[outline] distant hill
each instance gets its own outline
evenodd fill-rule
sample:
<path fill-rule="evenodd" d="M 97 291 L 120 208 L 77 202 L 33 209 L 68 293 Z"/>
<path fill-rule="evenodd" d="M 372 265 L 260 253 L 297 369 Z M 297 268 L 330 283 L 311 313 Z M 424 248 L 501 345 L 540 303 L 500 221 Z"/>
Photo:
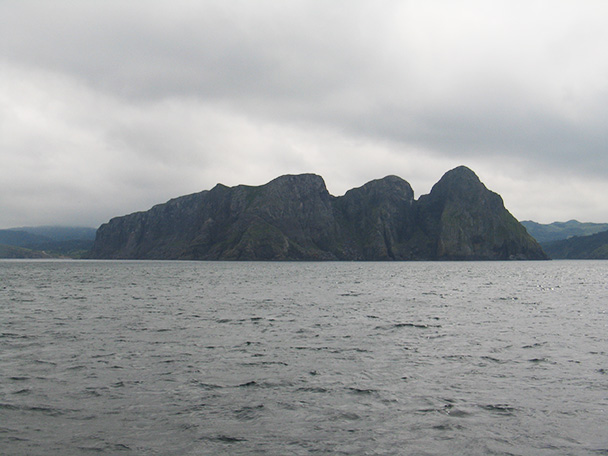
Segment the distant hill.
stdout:
<path fill-rule="evenodd" d="M 9 229 L 7 230 L 0 230 L 0 244 L 19 247 L 23 247 L 34 244 L 39 243 L 51 241 L 48 237 L 36 235 L 28 232 Z"/>
<path fill-rule="evenodd" d="M 21 247 L 17 247 L 9 245 L 0 244 L 0 258 L 7 259 L 30 259 L 51 258 L 51 256 L 43 252 L 27 249 Z"/>
<path fill-rule="evenodd" d="M 541 245 L 549 257 L 555 259 L 608 259 L 608 230 L 588 236 L 578 236 L 567 239 L 545 243 Z"/>
<path fill-rule="evenodd" d="M 177 198 L 146 211 L 115 218 L 100 227 L 90 257 L 95 258 L 234 260 L 473 260 L 547 259 L 537 243 L 505 208 L 501 196 L 487 189 L 471 169 L 461 166 L 446 173 L 430 192 L 416 200 L 410 184 L 395 175 L 370 182 L 339 197 L 329 195 L 322 177 L 312 174 L 281 176 L 262 186 L 245 186 L 228 187 L 220 184 L 210 190 Z"/>
<path fill-rule="evenodd" d="M 586 236 L 608 230 L 608 223 L 604 224 L 596 223 L 582 223 L 576 220 L 572 220 L 565 222 L 554 222 L 550 224 L 542 224 L 532 221 L 522 221 L 521 223 L 527 230 L 529 234 L 542 244 L 547 242 L 567 239 L 576 236 Z"/>
<path fill-rule="evenodd" d="M 0 258 L 25 258 L 80 257 L 92 247 L 96 230 L 92 228 L 70 227 L 25 227 L 0 230 L 0 243 L 3 247 L 0 251 Z"/>
<path fill-rule="evenodd" d="M 26 227 L 12 228 L 9 230 L 24 232 L 34 235 L 43 237 L 55 241 L 89 240 L 91 241 L 95 239 L 96 232 L 96 228 L 84 227 L 58 226 L 38 226 L 36 227 Z"/>

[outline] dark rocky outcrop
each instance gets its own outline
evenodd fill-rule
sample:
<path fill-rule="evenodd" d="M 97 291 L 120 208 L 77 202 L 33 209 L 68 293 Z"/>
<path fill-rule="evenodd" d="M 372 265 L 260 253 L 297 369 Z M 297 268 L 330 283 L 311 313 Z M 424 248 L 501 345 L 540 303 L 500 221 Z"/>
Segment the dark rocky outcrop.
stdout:
<path fill-rule="evenodd" d="M 471 169 L 462 166 L 447 172 L 432 189 L 429 195 L 422 196 L 419 201 L 419 218 L 422 229 L 436 246 L 434 251 L 436 259 L 451 260 L 518 259 L 537 259 L 545 257 L 541 248 L 520 223 L 505 209 L 502 198 L 497 194 L 488 190 Z"/>
<path fill-rule="evenodd" d="M 329 195 L 322 177 L 311 174 L 282 176 L 262 186 L 245 186 L 227 187 L 219 184 L 211 190 L 170 200 L 147 211 L 115 218 L 100 227 L 90 254 L 92 258 L 229 260 L 468 260 L 545 259 L 545 254 L 537 243 L 505 208 L 500 196 L 486 189 L 473 172 L 465 167 L 459 167 L 445 174 L 428 194 L 415 201 L 412 187 L 400 177 L 392 176 L 370 182 L 339 197 Z"/>

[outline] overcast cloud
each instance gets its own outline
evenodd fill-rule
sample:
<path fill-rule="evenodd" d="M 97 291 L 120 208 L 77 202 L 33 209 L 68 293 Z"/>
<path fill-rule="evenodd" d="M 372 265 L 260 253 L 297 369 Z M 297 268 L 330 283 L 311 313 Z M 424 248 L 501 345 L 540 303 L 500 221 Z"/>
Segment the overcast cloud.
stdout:
<path fill-rule="evenodd" d="M 282 174 L 312 172 L 322 175 L 333 195 L 389 174 L 397 174 L 411 183 L 417 195 L 427 193 L 444 172 L 463 163 L 473 169 L 488 187 L 502 195 L 508 209 L 520 220 L 529 219 L 547 223 L 557 220 L 608 222 L 608 3 L 604 1 L 353 1 L 279 0 L 155 1 L 151 0 L 55 1 L 2 0 L 0 10 L 0 228 L 46 224 L 72 224 L 97 226 L 114 216 L 145 209 L 176 196 L 212 188 L 217 183 L 258 185 Z"/>

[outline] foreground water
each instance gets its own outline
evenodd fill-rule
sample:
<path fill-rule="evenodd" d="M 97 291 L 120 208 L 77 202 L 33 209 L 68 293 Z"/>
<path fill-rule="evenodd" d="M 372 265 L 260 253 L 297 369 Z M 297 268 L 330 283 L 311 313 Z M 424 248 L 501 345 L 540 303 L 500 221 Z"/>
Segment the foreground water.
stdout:
<path fill-rule="evenodd" d="M 73 261 L 1 261 L 0 272 L 0 454 L 9 455 L 135 454 L 140 455 L 297 455 L 314 454 L 445 455 L 451 454 L 560 455 L 608 454 L 608 262 L 354 263 L 236 263 Z"/>

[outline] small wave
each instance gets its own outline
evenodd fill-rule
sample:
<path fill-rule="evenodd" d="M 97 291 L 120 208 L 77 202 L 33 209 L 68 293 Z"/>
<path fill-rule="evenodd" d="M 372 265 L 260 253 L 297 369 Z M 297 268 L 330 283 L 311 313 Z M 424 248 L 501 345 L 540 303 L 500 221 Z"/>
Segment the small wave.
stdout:
<path fill-rule="evenodd" d="M 512 415 L 515 413 L 516 409 L 512 407 L 507 404 L 489 404 L 487 405 L 481 405 L 480 408 L 487 411 L 499 414 L 506 415 Z"/>
<path fill-rule="evenodd" d="M 95 359 L 102 358 L 111 357 L 116 355 L 117 354 L 113 352 L 111 353 L 103 354 L 99 354 L 93 355 L 92 354 L 91 359 Z"/>
<path fill-rule="evenodd" d="M 81 446 L 77 448 L 83 451 L 103 453 L 109 452 L 120 451 L 131 451 L 131 448 L 129 446 L 122 444 L 104 444 L 96 446 Z"/>
<path fill-rule="evenodd" d="M 329 390 L 325 388 L 321 387 L 302 387 L 297 389 L 298 392 L 302 392 L 319 393 L 325 393 L 329 392 Z"/>
<path fill-rule="evenodd" d="M 241 365 L 246 366 L 269 366 L 273 365 L 288 366 L 289 364 L 285 362 L 277 361 L 260 361 L 262 362 L 257 362 L 241 363 Z M 265 356 L 263 355 L 258 355 L 261 356 Z"/>
<path fill-rule="evenodd" d="M 235 437 L 222 434 L 221 435 L 213 436 L 206 436 L 201 438 L 200 440 L 213 441 L 230 444 L 235 443 L 243 442 L 247 441 L 245 438 Z"/>
<path fill-rule="evenodd" d="M 107 388 L 99 388 L 91 387 L 87 387 L 86 389 L 85 387 L 84 393 L 89 396 L 96 397 L 100 397 L 104 395 L 100 392 L 100 390 L 104 390 Z"/>
<path fill-rule="evenodd" d="M 432 426 L 432 429 L 440 431 L 447 431 L 460 430 L 464 428 L 460 425 L 452 423 L 444 422 L 444 423 Z"/>
<path fill-rule="evenodd" d="M 248 388 L 273 389 L 285 387 L 289 387 L 293 386 L 293 383 L 289 381 L 284 381 L 274 382 L 266 381 L 260 382 L 254 380 L 247 382 L 243 383 L 232 386 L 232 388 Z"/>
<path fill-rule="evenodd" d="M 500 364 L 504 364 L 506 362 L 504 361 L 494 357 L 488 356 L 482 356 L 481 359 L 488 361 L 489 361 Z"/>
<path fill-rule="evenodd" d="M 206 390 L 222 389 L 224 387 L 220 385 L 207 383 L 201 382 L 197 380 L 192 380 L 190 383 L 196 386 Z"/>
<path fill-rule="evenodd" d="M 455 354 L 453 355 L 446 355 L 442 356 L 442 359 L 451 360 L 461 361 L 462 360 L 467 360 L 473 357 L 471 355 Z"/>
<path fill-rule="evenodd" d="M 322 351 L 329 350 L 330 348 L 326 346 L 320 347 L 314 347 L 300 346 L 296 346 L 291 348 L 298 350 L 303 350 Z"/>
<path fill-rule="evenodd" d="M 472 414 L 471 413 L 455 407 L 453 405 L 449 404 L 445 406 L 444 407 L 442 411 L 442 412 L 452 417 L 457 417 L 457 418 L 470 416 Z"/>
<path fill-rule="evenodd" d="M 351 393 L 359 395 L 368 395 L 377 393 L 377 390 L 373 389 L 365 389 L 361 388 L 349 387 L 348 389 Z"/>
<path fill-rule="evenodd" d="M 46 365 L 55 366 L 57 365 L 57 363 L 50 361 L 42 360 L 36 359 L 38 360 L 34 360 L 34 363 L 38 364 L 42 364 Z"/>
<path fill-rule="evenodd" d="M 432 324 L 416 323 L 407 322 L 405 323 L 396 323 L 391 325 L 381 326 L 377 326 L 373 329 L 380 330 L 386 330 L 404 328 L 429 329 L 430 328 L 441 328 L 441 325 L 436 324 Z"/>
<path fill-rule="evenodd" d="M 32 391 L 30 390 L 32 389 L 26 388 L 19 390 L 12 393 L 12 394 L 17 395 L 28 394 Z"/>
<path fill-rule="evenodd" d="M 59 409 L 53 407 L 43 406 L 34 406 L 16 405 L 5 403 L 0 403 L 0 410 L 11 410 L 15 411 L 17 410 L 27 412 L 33 412 L 55 417 L 63 415 L 65 412 Z"/>
<path fill-rule="evenodd" d="M 543 341 L 542 343 L 538 343 L 530 344 L 522 346 L 523 349 L 528 349 L 537 348 L 542 346 L 546 344 Z"/>
<path fill-rule="evenodd" d="M 551 363 L 551 362 L 548 358 L 544 357 L 540 358 L 533 358 L 528 360 L 528 362 L 535 363 L 535 364 L 542 363 Z"/>
<path fill-rule="evenodd" d="M 19 410 L 19 407 L 12 404 L 4 403 L 0 403 L 0 410 Z"/>
<path fill-rule="evenodd" d="M 233 412 L 237 419 L 244 421 L 252 420 L 259 416 L 260 412 L 264 409 L 264 405 L 261 404 L 256 406 L 246 406 L 236 410 Z"/>
<path fill-rule="evenodd" d="M 23 438 L 16 436 L 9 436 L 8 439 L 9 442 L 28 442 L 31 440 L 29 439 Z M 2 429 L 0 429 L 0 433 L 4 433 L 5 431 Z"/>
<path fill-rule="evenodd" d="M 21 334 L 13 333 L 2 332 L 4 333 L 0 333 L 0 338 L 20 339 L 29 339 L 35 337 L 33 336 Z"/>
<path fill-rule="evenodd" d="M 338 415 L 334 418 L 350 421 L 353 421 L 360 420 L 361 416 L 356 413 L 352 412 L 343 412 Z"/>

